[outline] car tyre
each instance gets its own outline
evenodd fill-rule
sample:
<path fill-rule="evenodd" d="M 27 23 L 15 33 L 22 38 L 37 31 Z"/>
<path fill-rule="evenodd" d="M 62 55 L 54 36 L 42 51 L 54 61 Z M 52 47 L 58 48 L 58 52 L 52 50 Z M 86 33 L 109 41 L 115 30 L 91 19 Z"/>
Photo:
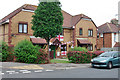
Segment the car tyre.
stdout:
<path fill-rule="evenodd" d="M 112 67 L 112 62 L 109 62 L 108 65 L 108 69 L 112 69 L 113 65 Z"/>

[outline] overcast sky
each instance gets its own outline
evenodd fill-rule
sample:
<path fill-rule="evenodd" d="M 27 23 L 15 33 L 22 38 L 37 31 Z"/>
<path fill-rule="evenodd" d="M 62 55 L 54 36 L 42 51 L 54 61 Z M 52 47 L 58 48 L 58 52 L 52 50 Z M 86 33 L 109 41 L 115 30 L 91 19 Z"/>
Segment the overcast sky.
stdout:
<path fill-rule="evenodd" d="M 81 14 L 81 13 L 86 15 L 92 18 L 93 22 L 94 21 L 97 26 L 99 26 L 107 22 L 110 22 L 111 19 L 119 17 L 115 15 L 118 14 L 118 3 L 120 0 L 58 0 L 60 1 L 62 5 L 62 9 L 67 12 L 71 14 L 72 15 L 74 15 Z M 0 19 L 1 19 L 10 13 L 24 4 L 29 4 L 38 5 L 39 1 L 37 0 L 0 0 Z"/>

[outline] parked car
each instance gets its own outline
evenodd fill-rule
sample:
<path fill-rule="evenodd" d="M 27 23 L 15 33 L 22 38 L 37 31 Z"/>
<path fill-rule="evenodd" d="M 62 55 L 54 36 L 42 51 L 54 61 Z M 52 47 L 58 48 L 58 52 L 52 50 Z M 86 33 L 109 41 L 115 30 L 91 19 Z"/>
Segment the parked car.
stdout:
<path fill-rule="evenodd" d="M 91 59 L 91 63 L 92 67 L 106 67 L 110 69 L 115 66 L 120 66 L 120 51 L 113 51 L 109 52 L 105 52 L 99 55 L 98 57 Z"/>

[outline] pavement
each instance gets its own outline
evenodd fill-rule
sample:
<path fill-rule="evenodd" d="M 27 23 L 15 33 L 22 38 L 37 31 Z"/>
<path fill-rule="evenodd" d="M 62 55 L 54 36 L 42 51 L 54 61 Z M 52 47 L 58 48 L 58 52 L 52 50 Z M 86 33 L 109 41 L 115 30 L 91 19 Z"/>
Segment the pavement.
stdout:
<path fill-rule="evenodd" d="M 16 78 L 22 78 L 16 74 L 22 75 L 23 78 L 23 76 L 26 77 L 26 76 L 23 75 L 26 74 L 30 74 L 29 78 L 31 76 L 33 76 L 31 74 L 35 73 L 33 74 L 36 75 L 36 73 L 40 73 L 51 72 L 59 71 L 58 72 L 63 71 L 79 68 L 85 68 L 90 67 L 90 64 L 81 64 L 67 63 L 59 63 L 45 64 L 30 64 L 15 62 L 0 62 L 1 65 L 0 66 L 1 71 L 0 72 L 0 77 L 2 74 L 3 78 L 15 78 L 14 74 L 15 75 L 17 75 Z M 59 59 L 62 60 L 68 60 L 66 59 Z"/>
<path fill-rule="evenodd" d="M 2 62 L 2 68 L 16 69 L 51 69 L 55 70 L 56 69 L 68 69 L 79 68 L 83 68 L 90 67 L 90 64 L 81 64 L 67 63 L 61 63 L 47 64 L 27 64 L 23 63 L 11 62 Z"/>
<path fill-rule="evenodd" d="M 1 65 L 2 63 L 2 67 L 0 67 L 3 70 L 1 71 L 0 72 L 1 76 L 2 74 L 2 78 L 117 78 L 118 76 L 118 68 L 114 68 L 110 70 L 106 69 L 91 68 L 91 65 L 89 64 L 82 64 L 66 63 L 68 64 L 64 63 L 48 64 L 29 64 L 14 62 L 0 62 Z"/>

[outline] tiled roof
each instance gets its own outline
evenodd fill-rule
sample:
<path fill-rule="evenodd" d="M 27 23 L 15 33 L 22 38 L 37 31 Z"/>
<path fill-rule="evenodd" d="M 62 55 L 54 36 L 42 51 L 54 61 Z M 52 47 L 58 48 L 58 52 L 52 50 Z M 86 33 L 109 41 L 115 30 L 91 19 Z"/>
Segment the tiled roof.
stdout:
<path fill-rule="evenodd" d="M 52 38 L 51 40 L 50 38 L 50 42 L 54 44 L 63 44 L 56 38 Z"/>
<path fill-rule="evenodd" d="M 118 27 L 118 30 L 120 30 L 120 25 L 116 26 Z"/>
<path fill-rule="evenodd" d="M 46 40 L 42 38 L 30 38 L 31 42 L 34 44 L 47 44 Z M 50 42 L 54 44 L 62 44 L 57 38 L 54 38 L 50 39 Z"/>
<path fill-rule="evenodd" d="M 71 15 L 68 13 L 62 10 L 63 16 L 64 18 L 63 23 L 63 27 L 72 27 L 72 23 L 71 25 L 72 19 L 72 15 Z"/>
<path fill-rule="evenodd" d="M 87 16 L 83 14 L 78 14 L 80 15 L 76 15 L 72 17 L 72 26 L 76 25 L 80 20 L 81 18 L 92 19 Z"/>
<path fill-rule="evenodd" d="M 115 42 L 117 43 L 113 46 L 116 47 L 120 47 L 120 42 Z"/>
<path fill-rule="evenodd" d="M 28 4 L 26 4 L 22 6 L 11 13 L 6 16 L 2 19 L 1 18 L 0 23 L 2 23 L 14 16 L 22 10 L 22 9 L 33 10 L 37 9 L 37 6 Z"/>
<path fill-rule="evenodd" d="M 47 44 L 46 40 L 41 38 L 31 38 L 32 43 L 35 44 Z"/>
<path fill-rule="evenodd" d="M 23 9 L 29 10 L 33 10 L 33 11 L 37 9 L 37 6 L 29 4 L 25 4 Z"/>
<path fill-rule="evenodd" d="M 73 26 L 77 24 L 75 23 L 78 23 L 81 18 L 85 18 L 90 19 L 89 17 L 83 14 L 78 14 L 80 15 L 73 16 L 66 12 L 62 10 L 63 16 L 64 18 L 63 23 L 63 27 L 67 27 L 71 28 Z M 22 6 L 8 15 L 2 19 L 1 18 L 0 23 L 2 23 L 14 16 L 18 13 L 23 9 L 29 10 L 33 10 L 33 11 L 37 9 L 37 6 L 29 4 L 26 4 Z"/>
<path fill-rule="evenodd" d="M 49 40 L 51 41 L 49 42 L 53 43 L 57 38 L 53 38 Z"/>
<path fill-rule="evenodd" d="M 114 32 L 118 32 L 118 27 L 115 27 L 117 26 L 111 23 L 106 23 L 98 27 L 98 33 L 105 33 Z"/>
<path fill-rule="evenodd" d="M 78 40 L 80 44 L 92 44 L 86 39 L 76 39 Z"/>

